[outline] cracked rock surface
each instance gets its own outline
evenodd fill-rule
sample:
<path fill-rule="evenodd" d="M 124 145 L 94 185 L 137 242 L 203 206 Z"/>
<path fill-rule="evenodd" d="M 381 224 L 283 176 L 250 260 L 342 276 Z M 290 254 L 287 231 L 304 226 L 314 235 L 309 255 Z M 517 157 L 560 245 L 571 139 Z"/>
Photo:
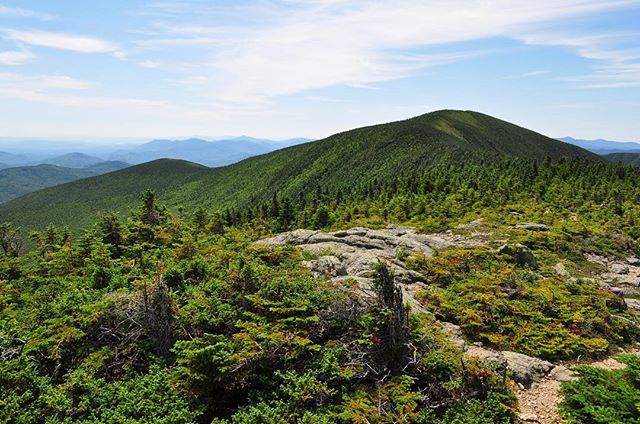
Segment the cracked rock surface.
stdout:
<path fill-rule="evenodd" d="M 409 253 L 421 253 L 427 256 L 432 256 L 436 250 L 452 246 L 477 244 L 477 242 L 447 233 L 427 235 L 418 233 L 414 228 L 391 227 L 376 230 L 358 227 L 334 232 L 325 232 L 309 230 L 297 230 L 279 234 L 273 237 L 257 242 L 264 245 L 295 245 L 316 256 L 304 263 L 316 277 L 325 277 L 337 281 L 348 279 L 354 280 L 357 284 L 358 289 L 363 296 L 374 296 L 371 286 L 373 266 L 379 262 L 386 263 L 403 292 L 405 302 L 409 304 L 413 310 L 424 311 L 424 307 L 416 300 L 415 291 L 426 286 L 428 282 L 424 276 L 407 268 L 402 259 Z M 501 352 L 474 345 L 468 345 L 464 339 L 460 327 L 451 323 L 439 322 L 443 329 L 448 335 L 451 341 L 466 352 L 468 356 L 477 356 L 484 360 L 498 361 L 511 371 L 513 378 L 522 385 L 529 386 L 546 376 L 554 369 L 554 365 L 545 361 L 515 352 Z"/>
<path fill-rule="evenodd" d="M 266 245 L 280 245 L 289 244 L 298 246 L 306 251 L 319 256 L 305 263 L 318 278 L 324 276 L 336 279 L 352 278 L 364 282 L 370 278 L 374 265 L 380 262 L 385 263 L 393 274 L 397 283 L 408 284 L 419 282 L 425 283 L 426 279 L 420 274 L 407 268 L 400 258 L 408 253 L 421 253 L 430 257 L 435 250 L 449 246 L 453 244 L 441 236 L 420 234 L 415 229 L 391 227 L 377 230 L 358 227 L 352 229 L 327 233 L 313 230 L 296 230 L 280 234 L 257 242 Z"/>

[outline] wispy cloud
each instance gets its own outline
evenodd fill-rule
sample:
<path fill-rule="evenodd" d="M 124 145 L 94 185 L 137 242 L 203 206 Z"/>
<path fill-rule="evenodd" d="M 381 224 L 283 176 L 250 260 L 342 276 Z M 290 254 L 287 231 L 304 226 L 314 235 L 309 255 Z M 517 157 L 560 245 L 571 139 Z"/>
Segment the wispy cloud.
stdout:
<path fill-rule="evenodd" d="M 95 85 L 90 82 L 73 78 L 65 75 L 27 75 L 23 74 L 6 72 L 7 73 L 0 73 L 0 84 L 10 85 L 17 88 L 24 88 L 34 90 L 58 89 L 65 90 L 85 90 Z"/>
<path fill-rule="evenodd" d="M 324 96 L 305 96 L 305 99 L 313 101 L 331 103 L 342 103 L 346 102 L 344 100 L 332 97 Z"/>
<path fill-rule="evenodd" d="M 190 9 L 196 15 L 202 3 L 174 2 L 155 3 L 157 9 L 171 12 L 174 16 L 149 25 L 147 36 L 138 40 L 137 45 L 149 48 L 198 48 L 210 59 L 193 65 L 194 72 L 183 80 L 194 86 L 194 92 L 205 93 L 218 100 L 237 102 L 267 102 L 274 97 L 336 85 L 363 86 L 413 75 L 426 68 L 468 59 L 479 52 L 429 53 L 430 48 L 473 40 L 500 37 L 516 38 L 541 26 L 567 18 L 638 4 L 636 0 L 599 1 L 591 0 L 541 0 L 535 3 L 503 0 L 494 2 L 457 0 L 447 1 L 400 0 L 396 2 L 372 2 L 364 0 L 303 0 L 260 3 L 265 20 L 256 26 L 256 20 L 245 16 L 249 24 L 232 27 L 225 25 L 199 25 L 192 22 L 195 15 L 186 15 Z M 420 54 L 406 54 L 407 51 L 420 51 Z"/>
<path fill-rule="evenodd" d="M 46 21 L 55 19 L 55 16 L 47 13 L 38 12 L 26 9 L 20 8 L 9 7 L 0 5 L 0 15 L 17 17 L 24 18 L 33 18 Z"/>
<path fill-rule="evenodd" d="M 52 104 L 63 106 L 84 108 L 89 107 L 104 107 L 133 106 L 152 109 L 165 108 L 169 106 L 165 102 L 129 97 L 121 97 L 103 96 L 88 94 L 75 94 L 79 91 L 86 91 L 95 85 L 90 82 L 76 79 L 66 75 L 27 75 L 15 73 L 0 73 L 0 95 L 36 102 Z"/>
<path fill-rule="evenodd" d="M 3 38 L 10 40 L 35 46 L 39 46 L 82 53 L 108 53 L 117 54 L 119 51 L 118 46 L 108 41 L 92 37 L 72 34 L 49 32 L 37 30 L 0 29 Z"/>
<path fill-rule="evenodd" d="M 539 76 L 546 75 L 550 73 L 548 70 L 536 70 L 532 71 L 526 72 L 520 74 L 514 75 L 512 75 L 506 78 L 516 78 L 514 79 L 521 78 L 527 78 Z"/>
<path fill-rule="evenodd" d="M 17 65 L 21 65 L 28 62 L 32 60 L 36 57 L 33 53 L 25 49 L 10 51 L 0 51 L 0 64 L 5 65 L 13 66 Z"/>
<path fill-rule="evenodd" d="M 573 49 L 582 57 L 595 62 L 591 73 L 584 75 L 578 75 L 564 79 L 576 83 L 583 88 L 613 88 L 640 87 L 640 47 L 628 47 L 629 45 L 638 46 L 640 42 L 640 33 L 597 34 L 588 36 L 544 33 L 534 33 L 523 36 L 522 40 L 530 44 L 561 46 Z"/>
<path fill-rule="evenodd" d="M 160 63 L 156 61 L 146 60 L 138 63 L 138 65 L 144 68 L 147 68 L 152 69 L 160 67 Z"/>

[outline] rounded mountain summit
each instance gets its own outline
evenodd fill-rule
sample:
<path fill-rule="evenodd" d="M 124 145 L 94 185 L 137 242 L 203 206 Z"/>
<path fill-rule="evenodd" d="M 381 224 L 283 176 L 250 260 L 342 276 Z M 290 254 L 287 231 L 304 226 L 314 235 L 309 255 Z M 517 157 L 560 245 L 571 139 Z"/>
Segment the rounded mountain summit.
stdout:
<path fill-rule="evenodd" d="M 258 204 L 271 198 L 275 192 L 292 197 L 320 188 L 326 189 L 347 188 L 374 180 L 416 174 L 436 165 L 490 162 L 513 158 L 542 161 L 548 158 L 575 157 L 590 161 L 601 161 L 600 157 L 583 149 L 551 138 L 485 114 L 471 111 L 442 110 L 399 121 L 345 131 L 320 140 L 294 146 L 251 158 L 224 167 L 210 168 L 184 161 L 161 159 L 107 174 L 41 190 L 0 205 L 0 221 L 8 221 L 25 229 L 41 229 L 50 223 L 75 229 L 82 228 L 93 222 L 96 212 L 111 210 L 125 212 L 137 204 L 140 193 L 146 189 L 154 189 L 163 203 L 170 207 L 179 205 L 187 209 L 202 206 L 217 209 Z"/>

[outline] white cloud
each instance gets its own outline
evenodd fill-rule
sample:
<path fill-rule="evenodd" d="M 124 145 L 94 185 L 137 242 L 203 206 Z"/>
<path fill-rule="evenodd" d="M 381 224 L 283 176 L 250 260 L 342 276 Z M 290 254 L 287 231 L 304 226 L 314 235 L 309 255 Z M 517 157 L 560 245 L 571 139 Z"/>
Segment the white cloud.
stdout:
<path fill-rule="evenodd" d="M 0 64 L 13 66 L 16 65 L 20 65 L 30 61 L 36 57 L 32 52 L 22 49 L 24 50 L 10 51 L 4 51 L 0 52 Z"/>
<path fill-rule="evenodd" d="M 305 96 L 305 99 L 313 101 L 331 103 L 344 103 L 345 101 L 341 99 L 325 96 Z"/>
<path fill-rule="evenodd" d="M 83 53 L 106 53 L 119 54 L 118 46 L 110 42 L 96 38 L 85 36 L 70 34 L 49 32 L 37 30 L 26 30 L 2 29 L 1 31 L 3 38 L 31 45 L 45 47 L 62 50 L 66 50 Z"/>
<path fill-rule="evenodd" d="M 531 71 L 516 75 L 511 76 L 508 78 L 526 78 L 540 76 L 544 75 L 549 74 L 549 71 L 545 70 L 533 70 L 535 71 Z"/>
<path fill-rule="evenodd" d="M 95 85 L 90 82 L 76 79 L 65 75 L 27 75 L 15 73 L 0 73 L 0 85 L 10 86 L 15 88 L 39 91 L 51 89 L 68 90 L 85 90 Z"/>
<path fill-rule="evenodd" d="M 116 108 L 124 106 L 152 110 L 171 109 L 170 105 L 163 101 L 150 100 L 133 97 L 118 97 L 89 94 L 75 94 L 78 92 L 87 90 L 94 87 L 93 83 L 64 75 L 27 75 L 15 73 L 0 73 L 0 95 L 36 102 L 75 108 Z"/>
<path fill-rule="evenodd" d="M 195 71 L 185 81 L 194 85 L 194 93 L 208 93 L 213 99 L 237 102 L 266 102 L 273 97 L 336 85 L 363 86 L 413 75 L 425 68 L 467 59 L 478 52 L 440 53 L 423 53 L 431 47 L 480 39 L 499 37 L 517 38 L 540 27 L 567 18 L 638 4 L 637 0 L 602 1 L 588 0 L 541 0 L 534 2 L 507 0 L 484 1 L 452 0 L 399 0 L 391 2 L 373 2 L 366 0 L 291 0 L 260 4 L 262 8 L 268 7 L 267 19 L 256 27 L 256 19 L 246 18 L 250 24 L 233 28 L 226 26 L 204 26 L 185 21 L 183 16 L 160 23 L 154 22 L 148 37 L 137 41 L 139 46 L 161 48 L 178 47 L 203 49 L 209 60 L 194 64 Z M 184 2 L 163 5 L 175 12 L 184 10 Z M 420 54 L 399 53 L 420 50 Z"/>
<path fill-rule="evenodd" d="M 138 65 L 144 68 L 147 68 L 152 69 L 160 67 L 160 63 L 155 61 L 147 60 L 146 60 L 138 63 Z"/>
<path fill-rule="evenodd" d="M 525 43 L 568 47 L 575 50 L 580 56 L 595 62 L 592 74 L 571 77 L 566 80 L 578 83 L 581 88 L 617 88 L 640 87 L 640 47 L 629 48 L 624 46 L 632 45 L 636 46 L 640 37 L 640 33 L 629 33 L 603 34 L 584 36 L 575 35 L 540 33 L 534 33 L 523 36 L 522 39 Z"/>
<path fill-rule="evenodd" d="M 55 19 L 55 16 L 47 13 L 43 13 L 30 10 L 26 9 L 9 7 L 0 5 L 0 15 L 10 16 L 24 18 L 33 18 L 41 20 L 51 20 Z"/>
<path fill-rule="evenodd" d="M 134 98 L 127 98 L 96 96 L 64 94 L 56 94 L 40 92 L 32 90 L 4 86 L 0 85 L 0 94 L 30 101 L 53 104 L 61 106 L 80 108 L 85 108 L 89 107 L 94 108 L 109 107 L 132 106 L 143 109 L 146 108 L 153 109 L 164 108 L 168 106 L 165 102 Z"/>

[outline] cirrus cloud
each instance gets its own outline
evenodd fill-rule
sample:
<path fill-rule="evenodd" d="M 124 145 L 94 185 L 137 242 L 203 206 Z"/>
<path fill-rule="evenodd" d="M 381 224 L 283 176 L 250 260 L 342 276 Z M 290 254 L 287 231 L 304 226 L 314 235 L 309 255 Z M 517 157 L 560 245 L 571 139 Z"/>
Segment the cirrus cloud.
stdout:
<path fill-rule="evenodd" d="M 31 45 L 71 51 L 82 53 L 119 53 L 119 47 L 108 41 L 97 38 L 72 34 L 60 33 L 37 30 L 28 30 L 0 29 L 3 38 L 14 41 Z"/>

